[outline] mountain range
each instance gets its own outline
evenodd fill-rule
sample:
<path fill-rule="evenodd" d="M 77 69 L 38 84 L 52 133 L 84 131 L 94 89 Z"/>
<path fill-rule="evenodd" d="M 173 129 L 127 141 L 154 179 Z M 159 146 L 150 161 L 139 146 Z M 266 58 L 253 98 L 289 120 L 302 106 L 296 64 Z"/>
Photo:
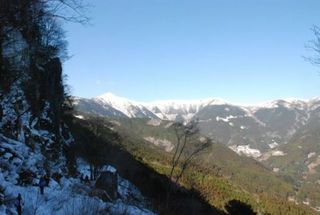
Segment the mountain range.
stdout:
<path fill-rule="evenodd" d="M 197 120 L 201 135 L 209 137 L 237 153 L 238 155 L 253 158 L 272 172 L 297 188 L 297 197 L 307 205 L 312 205 L 316 210 L 320 210 L 320 197 L 315 194 L 320 192 L 320 98 L 315 98 L 307 101 L 295 99 L 285 99 L 272 101 L 257 105 L 246 106 L 232 104 L 221 99 L 210 99 L 187 101 L 177 100 L 148 102 L 137 102 L 108 93 L 91 99 L 75 98 L 74 102 L 78 117 L 82 118 L 89 114 L 106 117 L 116 124 L 130 123 L 135 124 L 132 120 L 143 119 L 147 121 L 146 125 L 152 126 L 161 131 L 171 125 L 173 121 L 181 121 L 186 123 L 192 120 Z M 162 139 L 156 138 L 151 131 L 149 135 L 144 134 L 143 139 L 168 152 L 172 147 L 171 142 L 163 135 Z"/>
<path fill-rule="evenodd" d="M 284 153 L 276 150 L 280 145 L 286 144 L 298 133 L 307 128 L 312 124 L 316 127 L 320 114 L 320 99 L 316 98 L 306 101 L 294 99 L 277 100 L 254 106 L 249 106 L 235 105 L 224 101 L 220 99 L 211 99 L 184 101 L 180 100 L 159 101 L 147 103 L 134 101 L 124 98 L 116 96 L 111 93 L 107 93 L 91 99 L 76 98 L 75 103 L 76 109 L 83 112 L 114 118 L 120 117 L 129 118 L 148 118 L 153 120 L 182 121 L 187 122 L 191 120 L 198 120 L 201 133 L 209 137 L 226 145 L 233 150 L 240 154 L 244 154 L 258 159 L 265 159 L 262 154 L 269 152 L 275 156 L 280 156 Z"/>

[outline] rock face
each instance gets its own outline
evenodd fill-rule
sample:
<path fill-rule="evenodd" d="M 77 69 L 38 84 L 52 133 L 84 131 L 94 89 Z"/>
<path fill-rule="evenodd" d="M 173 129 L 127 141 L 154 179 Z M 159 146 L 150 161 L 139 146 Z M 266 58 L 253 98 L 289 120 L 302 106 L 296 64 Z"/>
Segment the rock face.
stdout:
<path fill-rule="evenodd" d="M 117 172 L 115 171 L 111 171 L 108 169 L 104 169 L 100 174 L 100 175 L 97 180 L 95 186 L 97 189 L 101 189 L 106 191 L 109 197 L 113 200 L 117 199 L 118 197 L 118 181 Z"/>

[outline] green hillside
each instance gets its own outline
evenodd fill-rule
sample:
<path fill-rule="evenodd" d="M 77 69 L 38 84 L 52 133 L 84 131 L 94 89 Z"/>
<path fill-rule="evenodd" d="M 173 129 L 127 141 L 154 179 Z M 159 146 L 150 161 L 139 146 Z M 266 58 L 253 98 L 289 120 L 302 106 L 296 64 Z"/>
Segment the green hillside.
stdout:
<path fill-rule="evenodd" d="M 223 145 L 218 143 L 214 143 L 200 154 L 184 173 L 180 181 L 180 185 L 189 190 L 195 190 L 211 205 L 225 211 L 225 206 L 232 200 L 239 200 L 244 203 L 251 205 L 255 211 L 264 214 L 315 214 L 315 211 L 302 204 L 297 205 L 293 202 L 288 201 L 288 197 L 295 196 L 295 191 L 294 187 L 263 166 L 258 162 L 252 159 L 238 155 Z M 175 134 L 169 121 L 162 121 L 157 123 L 153 123 L 146 119 L 105 119 L 98 123 L 108 124 L 110 128 L 121 136 L 121 140 L 118 144 L 131 154 L 135 159 L 150 167 L 157 172 L 164 175 L 169 175 L 171 167 L 172 152 L 168 152 L 158 145 L 146 140 L 146 137 L 152 137 L 156 140 L 165 140 L 175 145 Z M 96 123 L 96 120 L 89 120 L 92 117 L 86 116 L 87 120 L 91 123 Z"/>

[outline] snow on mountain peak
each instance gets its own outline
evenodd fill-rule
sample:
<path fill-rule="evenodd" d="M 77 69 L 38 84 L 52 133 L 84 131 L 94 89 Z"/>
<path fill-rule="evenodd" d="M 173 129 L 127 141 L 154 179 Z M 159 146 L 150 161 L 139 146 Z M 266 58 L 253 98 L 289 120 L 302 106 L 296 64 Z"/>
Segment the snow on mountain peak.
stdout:
<path fill-rule="evenodd" d="M 134 109 L 136 108 L 140 108 L 141 106 L 141 105 L 134 101 L 121 97 L 116 96 L 113 94 L 109 92 L 102 95 L 93 98 L 94 100 L 100 103 L 109 105 L 128 116 L 129 117 L 134 117 Z"/>
<path fill-rule="evenodd" d="M 162 100 L 146 103 L 145 104 L 146 106 L 151 107 L 157 106 L 160 110 L 167 111 L 165 110 L 169 108 L 178 109 L 188 109 L 193 108 L 191 109 L 202 107 L 208 105 L 218 105 L 227 104 L 226 102 L 221 99 L 219 99 L 209 98 L 209 99 L 189 100 Z"/>
<path fill-rule="evenodd" d="M 190 118 L 203 107 L 209 105 L 217 105 L 228 104 L 221 99 L 212 99 L 186 100 L 164 100 L 152 102 L 139 102 L 127 99 L 128 98 L 119 97 L 109 92 L 102 95 L 98 96 L 93 99 L 101 104 L 111 106 L 129 117 L 136 117 L 137 113 L 140 112 L 146 113 L 146 109 L 147 110 L 153 113 L 158 117 L 162 119 L 174 119 L 178 115 L 182 115 L 186 120 Z"/>
<path fill-rule="evenodd" d="M 215 98 L 192 100 L 162 100 L 151 102 L 139 102 L 135 101 L 122 97 L 117 96 L 109 92 L 102 95 L 98 96 L 92 99 L 107 108 L 110 106 L 115 109 L 121 112 L 129 117 L 139 117 L 158 118 L 163 119 L 174 120 L 181 117 L 185 120 L 189 120 L 198 112 L 203 108 L 207 106 L 216 105 L 230 105 L 235 106 L 219 98 Z M 250 114 L 252 114 L 261 109 L 271 109 L 280 107 L 284 107 L 290 109 L 300 109 L 300 110 L 309 108 L 314 109 L 318 107 L 320 102 L 319 98 L 315 98 L 310 100 L 309 101 L 295 98 L 287 98 L 266 102 L 261 104 L 251 105 L 240 105 L 241 108 Z"/>
<path fill-rule="evenodd" d="M 137 103 L 126 98 L 117 96 L 109 92 L 104 94 L 103 94 L 94 98 L 94 99 L 98 99 L 104 101 L 104 102 L 113 103 Z"/>
<path fill-rule="evenodd" d="M 284 99 L 281 99 L 264 102 L 259 104 L 246 106 L 246 108 L 252 112 L 254 112 L 260 109 L 273 109 L 282 106 L 289 109 L 304 109 L 308 107 L 308 103 L 310 103 L 306 100 L 294 98 L 288 98 Z"/>

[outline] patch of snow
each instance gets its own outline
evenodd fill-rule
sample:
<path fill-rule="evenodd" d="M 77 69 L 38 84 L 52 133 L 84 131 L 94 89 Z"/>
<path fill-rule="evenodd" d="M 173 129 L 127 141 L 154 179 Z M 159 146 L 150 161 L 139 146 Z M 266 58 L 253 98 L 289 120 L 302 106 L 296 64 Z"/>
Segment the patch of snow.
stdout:
<path fill-rule="evenodd" d="M 273 172 L 278 173 L 280 169 L 278 168 L 273 168 Z"/>
<path fill-rule="evenodd" d="M 280 106 L 284 106 L 285 108 L 292 109 L 302 109 L 306 107 L 307 103 L 308 102 L 302 99 L 290 98 L 286 98 L 288 99 L 272 100 L 274 101 L 265 102 L 260 104 L 250 105 L 254 110 L 255 111 L 259 110 L 260 109 L 270 109 L 279 108 Z"/>
<path fill-rule="evenodd" d="M 211 99 L 190 100 L 166 100 L 144 103 L 143 104 L 150 109 L 155 108 L 159 109 L 162 113 L 166 114 L 172 111 L 173 110 L 183 110 L 183 112 L 188 113 L 193 113 L 197 112 L 203 107 L 209 105 L 219 105 L 226 104 L 226 102 L 225 102 L 220 99 L 213 99 L 209 98 Z"/>
<path fill-rule="evenodd" d="M 316 161 L 313 162 L 308 165 L 309 173 L 310 174 L 315 174 L 317 172 L 316 169 L 320 164 L 320 156 L 319 156 Z"/>
<path fill-rule="evenodd" d="M 154 119 L 150 119 L 147 124 L 153 126 L 160 126 L 161 124 L 161 120 Z"/>
<path fill-rule="evenodd" d="M 309 159 L 316 155 L 316 153 L 314 152 L 312 152 L 307 155 L 308 159 Z"/>
<path fill-rule="evenodd" d="M 80 119 L 84 119 L 84 116 L 82 115 L 74 115 L 75 117 Z"/>
<path fill-rule="evenodd" d="M 89 178 L 90 176 L 90 165 L 84 160 L 80 158 L 79 157 L 76 161 L 77 165 L 77 171 L 84 177 L 88 176 Z"/>
<path fill-rule="evenodd" d="M 178 115 L 179 114 L 165 114 L 167 120 L 174 121 L 175 121 Z"/>
<path fill-rule="evenodd" d="M 9 159 L 13 156 L 12 154 L 7 152 L 7 153 L 4 154 L 3 157 L 8 160 Z"/>
<path fill-rule="evenodd" d="M 185 121 L 186 122 L 190 122 L 194 116 L 196 114 L 194 113 L 186 113 L 188 114 L 183 114 L 182 116 Z"/>
<path fill-rule="evenodd" d="M 230 146 L 229 148 L 234 151 L 238 154 L 242 155 L 242 154 L 247 156 L 250 157 L 257 158 L 261 156 L 261 152 L 257 149 L 253 149 L 248 145 L 232 145 L 234 146 Z"/>
<path fill-rule="evenodd" d="M 121 123 L 120 122 L 115 120 L 111 120 L 110 122 L 115 125 L 117 126 L 121 126 Z"/>
<path fill-rule="evenodd" d="M 271 155 L 274 156 L 283 156 L 287 154 L 282 151 L 278 150 L 276 151 L 272 151 Z"/>
<path fill-rule="evenodd" d="M 217 122 L 221 121 L 225 122 L 229 122 L 231 120 L 229 119 L 239 118 L 236 116 L 230 115 L 225 118 L 217 116 L 216 119 Z"/>
<path fill-rule="evenodd" d="M 279 145 L 276 141 L 273 141 L 272 143 L 268 145 L 271 149 L 273 149 Z"/>
<path fill-rule="evenodd" d="M 117 172 L 116 168 L 112 167 L 114 166 L 108 165 L 104 165 L 101 169 L 100 171 L 103 172 L 107 172 L 116 173 Z"/>
<path fill-rule="evenodd" d="M 205 137 L 200 137 L 199 139 L 200 143 L 201 141 L 202 143 L 207 141 L 207 138 Z"/>
<path fill-rule="evenodd" d="M 167 152 L 171 152 L 174 148 L 174 146 L 171 141 L 164 139 L 158 139 L 154 137 L 145 137 L 144 139 L 149 142 L 157 146 L 164 147 L 165 151 Z"/>
<path fill-rule="evenodd" d="M 307 199 L 302 202 L 302 203 L 309 206 L 310 205 L 310 201 L 311 200 Z"/>
<path fill-rule="evenodd" d="M 139 205 L 147 203 L 141 192 L 131 183 L 127 180 L 119 176 L 118 177 L 118 192 L 122 200 L 123 200 L 126 202 L 131 202 L 136 204 Z"/>
<path fill-rule="evenodd" d="M 165 125 L 165 128 L 168 128 L 173 125 L 173 122 L 169 122 L 169 123 Z"/>

